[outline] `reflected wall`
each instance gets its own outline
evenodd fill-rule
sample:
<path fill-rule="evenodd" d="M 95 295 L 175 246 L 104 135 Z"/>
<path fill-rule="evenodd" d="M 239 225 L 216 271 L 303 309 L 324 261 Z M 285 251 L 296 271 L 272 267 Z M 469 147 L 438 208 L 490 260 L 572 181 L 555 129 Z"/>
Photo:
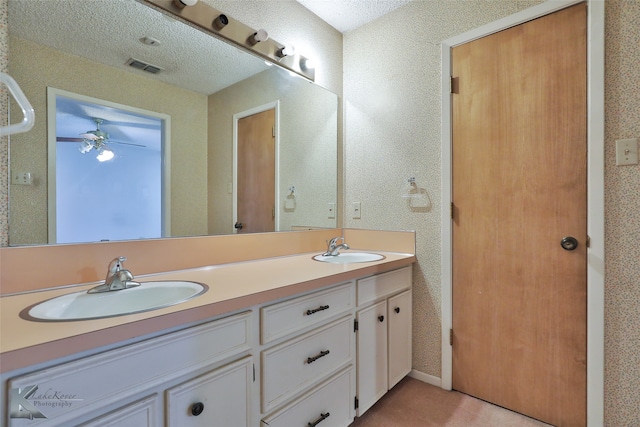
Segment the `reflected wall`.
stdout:
<path fill-rule="evenodd" d="M 171 134 L 171 228 L 173 236 L 206 235 L 207 231 L 206 213 L 207 209 L 207 99 L 205 95 L 183 89 L 131 73 L 113 68 L 12 36 L 9 45 L 11 55 L 9 73 L 16 78 L 36 111 L 36 122 L 32 131 L 11 136 L 10 170 L 30 171 L 35 181 L 31 186 L 10 186 L 9 245 L 47 244 L 47 103 L 46 90 L 47 86 L 101 99 L 170 115 L 172 119 Z"/>
<path fill-rule="evenodd" d="M 336 226 L 336 216 L 328 214 L 328 204 L 337 202 L 335 189 L 337 185 L 337 99 L 335 95 L 300 78 L 291 78 L 288 72 L 273 67 L 209 96 L 209 187 L 212 195 L 209 199 L 209 234 L 228 234 L 237 219 L 232 217 L 233 207 L 233 196 L 228 190 L 233 182 L 233 146 L 228 142 L 233 140 L 233 115 L 276 101 L 279 101 L 279 145 L 277 153 L 278 181 L 276 210 L 277 216 L 276 231 L 286 231 L 296 227 L 321 227 L 330 228 Z M 295 194 L 291 196 L 290 187 L 295 187 Z"/>

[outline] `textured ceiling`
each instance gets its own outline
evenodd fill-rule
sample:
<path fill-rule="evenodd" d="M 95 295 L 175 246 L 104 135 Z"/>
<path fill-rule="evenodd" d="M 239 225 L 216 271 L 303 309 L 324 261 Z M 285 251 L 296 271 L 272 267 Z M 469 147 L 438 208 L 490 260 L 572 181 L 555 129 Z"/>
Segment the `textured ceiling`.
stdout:
<path fill-rule="evenodd" d="M 147 6 L 132 0 L 95 0 L 89 1 L 67 0 L 20 0 L 9 2 L 9 32 L 16 36 L 117 68 L 132 70 L 125 62 L 132 57 L 162 68 L 164 71 L 156 76 L 159 80 L 200 93 L 210 94 L 266 69 L 267 65 L 260 59 L 218 40 L 213 44 L 211 36 L 175 20 Z M 152 37 L 160 42 L 160 46 L 150 46 L 140 40 L 145 37 Z M 133 70 L 148 76 L 146 72 Z"/>
<path fill-rule="evenodd" d="M 162 68 L 162 72 L 153 77 L 166 83 L 204 94 L 211 94 L 268 68 L 263 60 L 227 44 L 134 0 L 14 0 L 9 2 L 9 34 L 119 69 L 126 70 L 149 77 L 148 73 L 126 66 L 127 59 L 134 58 Z M 403 0 L 296 0 L 341 32 L 349 31 L 377 18 L 410 1 Z M 67 129 L 61 128 L 62 135 L 71 136 L 96 128 L 90 117 L 100 116 L 105 119 L 104 129 L 112 134 L 112 139 L 131 140 L 137 137 L 119 134 L 125 121 L 122 117 L 110 116 L 120 114 L 113 111 L 87 112 L 90 106 L 63 102 L 59 107 L 66 118 Z M 159 41 L 158 47 L 143 43 L 145 36 Z M 145 127 L 129 118 L 137 133 Z M 109 126 L 109 122 L 120 122 L 119 126 Z"/>
<path fill-rule="evenodd" d="M 378 18 L 413 0 L 296 0 L 301 4 L 342 33 L 346 33 Z"/>
<path fill-rule="evenodd" d="M 145 5 L 133 0 L 11 0 L 9 4 L 9 31 L 11 35 L 25 39 L 109 66 L 160 80 L 166 83 L 204 94 L 211 94 L 268 68 L 264 61 L 171 18 Z M 112 141 L 133 142 L 147 139 L 144 132 L 159 132 L 159 124 L 147 127 L 137 118 L 120 110 L 93 106 L 83 103 L 61 102 L 57 107 L 60 118 L 57 128 L 58 136 L 75 137 L 79 134 L 96 128 L 91 117 L 99 117 L 105 119 L 102 129 L 110 134 Z M 163 72 L 153 75 L 124 65 L 132 57 L 163 68 Z M 151 46 L 140 41 L 145 37 L 151 37 L 160 41 L 160 46 Z M 74 67 L 72 60 L 67 66 Z"/>

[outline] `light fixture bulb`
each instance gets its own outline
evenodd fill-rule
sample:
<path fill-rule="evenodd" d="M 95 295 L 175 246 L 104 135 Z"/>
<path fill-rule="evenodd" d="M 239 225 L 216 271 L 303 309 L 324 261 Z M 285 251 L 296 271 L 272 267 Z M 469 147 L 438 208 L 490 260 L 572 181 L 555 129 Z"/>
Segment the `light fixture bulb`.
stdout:
<path fill-rule="evenodd" d="M 293 55 L 295 53 L 295 49 L 294 46 L 290 45 L 286 45 L 280 49 L 276 52 L 276 55 L 282 58 Z"/>
<path fill-rule="evenodd" d="M 193 6 L 199 1 L 197 0 L 173 0 L 173 3 L 178 7 L 182 9 L 183 8 L 189 6 Z"/>
<path fill-rule="evenodd" d="M 250 44 L 254 45 L 260 42 L 262 42 L 267 41 L 269 37 L 267 32 L 263 29 L 259 29 L 259 30 L 249 37 L 249 40 Z"/>
<path fill-rule="evenodd" d="M 306 70 L 313 69 L 315 68 L 315 64 L 313 60 L 308 58 L 302 58 L 300 61 L 300 66 L 302 70 Z"/>
<path fill-rule="evenodd" d="M 101 149 L 99 153 L 96 158 L 101 162 L 104 162 L 110 160 L 114 157 L 114 153 L 111 150 L 107 149 Z"/>

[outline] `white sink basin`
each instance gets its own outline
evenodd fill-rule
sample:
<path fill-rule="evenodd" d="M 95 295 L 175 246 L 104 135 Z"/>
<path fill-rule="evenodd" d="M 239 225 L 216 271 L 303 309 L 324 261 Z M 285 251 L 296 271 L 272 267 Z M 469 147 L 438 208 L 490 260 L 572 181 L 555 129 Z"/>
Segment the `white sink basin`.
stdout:
<path fill-rule="evenodd" d="M 329 256 L 317 255 L 313 257 L 314 260 L 323 262 L 340 264 L 347 263 L 359 263 L 377 261 L 386 258 L 382 255 L 373 253 L 359 252 L 342 252 L 335 256 Z"/>
<path fill-rule="evenodd" d="M 77 292 L 64 295 L 44 301 L 24 310 L 21 315 L 31 320 L 56 321 L 84 320 L 118 316 L 153 310 L 181 303 L 200 295 L 209 290 L 206 285 L 194 282 L 182 281 L 156 281 L 152 282 L 141 282 L 141 286 L 115 291 L 89 294 L 85 291 Z"/>

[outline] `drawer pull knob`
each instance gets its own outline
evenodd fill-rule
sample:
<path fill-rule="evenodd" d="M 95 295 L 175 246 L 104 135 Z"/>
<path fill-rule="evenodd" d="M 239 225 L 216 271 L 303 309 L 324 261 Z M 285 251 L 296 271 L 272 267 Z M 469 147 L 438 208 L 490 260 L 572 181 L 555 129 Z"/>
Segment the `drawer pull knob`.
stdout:
<path fill-rule="evenodd" d="M 317 312 L 329 309 L 330 306 L 328 305 L 324 305 L 315 309 L 311 309 L 306 311 L 306 315 L 311 315 Z"/>
<path fill-rule="evenodd" d="M 399 313 L 400 311 L 400 307 L 397 307 L 394 309 L 395 313 Z"/>
<path fill-rule="evenodd" d="M 191 410 L 192 415 L 197 416 L 201 414 L 203 412 L 204 408 L 204 404 L 201 402 L 197 402 L 192 405 Z"/>
<path fill-rule="evenodd" d="M 384 321 L 384 316 L 382 315 L 381 314 L 378 318 L 379 321 L 382 322 Z"/>
<path fill-rule="evenodd" d="M 316 420 L 314 422 L 310 422 L 306 425 L 309 427 L 314 427 L 318 425 L 319 423 L 323 421 L 330 416 L 330 413 L 328 412 L 326 413 L 321 413 L 320 417 Z"/>
<path fill-rule="evenodd" d="M 322 351 L 317 355 L 312 357 L 308 357 L 307 360 L 307 364 L 310 364 L 323 357 L 329 354 L 331 352 L 328 350 L 324 350 L 326 351 Z"/>

